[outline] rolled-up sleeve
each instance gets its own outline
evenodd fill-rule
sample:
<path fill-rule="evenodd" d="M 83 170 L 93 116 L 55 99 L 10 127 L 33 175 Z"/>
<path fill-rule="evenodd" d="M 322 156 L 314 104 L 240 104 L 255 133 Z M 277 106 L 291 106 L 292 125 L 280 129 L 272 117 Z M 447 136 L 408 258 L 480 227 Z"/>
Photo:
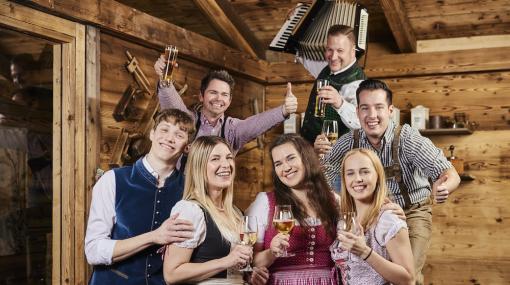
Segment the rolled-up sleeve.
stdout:
<path fill-rule="evenodd" d="M 348 128 L 352 130 L 360 128 L 359 120 L 357 116 L 356 109 L 357 104 L 356 95 L 356 91 L 360 83 L 364 80 L 358 80 L 348 84 L 344 84 L 341 88 L 339 92 L 343 99 L 343 103 L 337 111 L 340 116 L 342 121 Z"/>
<path fill-rule="evenodd" d="M 189 201 L 185 200 L 181 200 L 173 207 L 171 212 L 171 216 L 178 213 L 180 215 L 176 218 L 190 221 L 193 225 L 194 230 L 193 237 L 182 242 L 178 243 L 174 243 L 175 246 L 183 248 L 193 249 L 197 247 L 205 240 L 206 234 L 206 228 L 204 216 L 204 213 L 200 207 L 196 203 Z"/>
<path fill-rule="evenodd" d="M 102 176 L 93 188 L 93 193 L 85 240 L 85 252 L 87 260 L 90 265 L 111 265 L 113 253 L 116 241 L 111 239 L 111 233 L 115 220 L 115 175 L 113 171 L 108 171 Z"/>

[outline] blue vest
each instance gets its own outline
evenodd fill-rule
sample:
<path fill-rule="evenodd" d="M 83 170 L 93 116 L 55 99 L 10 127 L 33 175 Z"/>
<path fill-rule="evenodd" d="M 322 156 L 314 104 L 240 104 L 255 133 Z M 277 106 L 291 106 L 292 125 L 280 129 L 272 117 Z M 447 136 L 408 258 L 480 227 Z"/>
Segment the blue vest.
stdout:
<path fill-rule="evenodd" d="M 116 196 L 115 203 L 116 221 L 113 227 L 111 238 L 115 240 L 122 240 L 155 230 L 169 217 L 172 208 L 182 198 L 184 186 L 184 179 L 183 172 L 175 169 L 171 176 L 167 178 L 163 187 L 158 189 L 158 180 L 145 168 L 141 158 L 132 166 L 115 169 Z M 163 264 L 161 254 L 155 253 L 162 245 L 153 245 L 124 260 L 108 266 L 95 266 L 89 285 L 113 285 L 118 284 L 127 285 L 156 284 L 160 285 L 164 283 L 162 271 Z M 184 169 L 185 157 L 181 162 L 181 169 Z"/>

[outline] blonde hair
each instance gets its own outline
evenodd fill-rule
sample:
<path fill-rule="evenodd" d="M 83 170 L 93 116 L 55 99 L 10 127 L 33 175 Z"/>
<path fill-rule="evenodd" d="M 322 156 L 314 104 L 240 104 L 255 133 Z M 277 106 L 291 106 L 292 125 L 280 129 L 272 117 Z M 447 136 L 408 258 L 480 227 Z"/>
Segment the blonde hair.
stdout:
<path fill-rule="evenodd" d="M 215 146 L 222 144 L 226 145 L 232 153 L 232 150 L 225 140 L 217 136 L 203 136 L 198 138 L 193 142 L 186 165 L 185 172 L 186 177 L 185 180 L 183 199 L 186 200 L 194 201 L 206 210 L 211 216 L 222 235 L 224 239 L 234 242 L 239 240 L 239 231 L 242 219 L 241 213 L 233 204 L 233 178 L 231 183 L 227 188 L 222 191 L 222 205 L 225 215 L 222 215 L 213 202 L 207 192 L 207 166 L 209 158 Z M 235 166 L 231 175 L 235 178 Z"/>
<path fill-rule="evenodd" d="M 348 158 L 356 154 L 362 154 L 369 158 L 377 174 L 377 181 L 376 188 L 373 194 L 373 198 L 369 207 L 368 214 L 361 219 L 360 223 L 366 231 L 371 226 L 375 223 L 388 192 L 385 175 L 384 168 L 379 158 L 372 150 L 359 148 L 350 151 L 343 157 L 341 168 L 342 188 L 340 200 L 340 209 L 345 212 L 357 212 L 354 199 L 346 189 L 345 170 L 345 163 Z"/>

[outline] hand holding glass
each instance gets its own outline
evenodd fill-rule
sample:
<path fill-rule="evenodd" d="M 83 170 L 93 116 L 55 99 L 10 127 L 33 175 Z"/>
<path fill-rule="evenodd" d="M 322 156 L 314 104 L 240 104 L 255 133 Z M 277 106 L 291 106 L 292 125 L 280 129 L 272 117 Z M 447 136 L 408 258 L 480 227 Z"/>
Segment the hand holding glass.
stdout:
<path fill-rule="evenodd" d="M 277 231 L 282 234 L 289 234 L 294 226 L 294 220 L 293 215 L 291 209 L 291 205 L 276 205 L 274 214 L 273 223 Z M 287 257 L 294 256 L 295 254 L 287 252 L 287 248 L 283 248 L 283 253 L 278 257 Z"/>
<path fill-rule="evenodd" d="M 243 220 L 241 228 L 240 237 L 240 244 L 249 246 L 251 247 L 256 243 L 257 239 L 258 225 L 257 220 L 255 216 L 243 216 Z M 244 272 L 249 272 L 253 271 L 253 269 L 250 264 L 249 262 L 246 267 L 242 269 L 238 270 Z"/>
<path fill-rule="evenodd" d="M 332 146 L 335 144 L 338 139 L 339 134 L 338 131 L 338 122 L 335 120 L 324 120 L 323 123 L 322 130 L 322 134 L 324 134 Z M 324 158 L 324 154 L 321 154 L 320 157 L 322 159 Z"/>
<path fill-rule="evenodd" d="M 318 79 L 316 84 L 316 88 L 317 92 L 315 104 L 314 116 L 323 118 L 325 117 L 326 109 L 326 103 L 323 102 L 323 99 L 318 96 L 318 92 L 324 87 L 329 85 L 329 81 L 326 79 Z"/>
<path fill-rule="evenodd" d="M 356 218 L 356 212 L 341 212 L 337 224 L 337 234 L 339 234 L 343 231 L 346 232 L 350 232 L 354 234 L 358 234 L 359 230 L 358 224 Z M 333 252 L 333 257 L 336 263 L 344 262 L 340 253 L 340 242 L 337 238 L 331 248 Z M 347 260 L 351 259 L 350 251 L 347 256 Z"/>
<path fill-rule="evenodd" d="M 167 87 L 171 85 L 172 83 L 172 76 L 174 68 L 175 67 L 178 53 L 178 50 L 176 46 L 168 45 L 167 45 L 165 49 L 165 53 L 164 55 L 166 64 L 162 75 L 160 79 L 161 84 L 163 87 Z"/>

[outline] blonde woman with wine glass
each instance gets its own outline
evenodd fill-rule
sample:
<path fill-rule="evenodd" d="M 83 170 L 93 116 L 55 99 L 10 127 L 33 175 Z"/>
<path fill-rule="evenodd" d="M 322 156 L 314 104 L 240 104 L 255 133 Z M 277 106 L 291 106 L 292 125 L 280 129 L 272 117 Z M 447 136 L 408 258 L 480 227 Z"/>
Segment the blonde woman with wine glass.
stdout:
<path fill-rule="evenodd" d="M 251 216 L 256 216 L 261 228 L 266 230 L 260 230 L 255 248 L 254 265 L 260 267 L 268 267 L 270 276 L 267 284 L 282 284 L 286 285 L 301 284 L 336 284 L 336 280 L 331 271 L 335 266 L 330 257 L 329 247 L 335 239 L 338 213 L 338 204 L 322 173 L 318 159 L 311 145 L 300 136 L 293 134 L 285 134 L 277 138 L 270 147 L 270 152 L 273 165 L 273 175 L 274 191 L 259 193 L 246 213 Z"/>
<path fill-rule="evenodd" d="M 366 149 L 353 149 L 346 154 L 343 160 L 341 169 L 342 187 L 340 205 L 343 212 L 356 212 L 356 218 L 354 222 L 348 224 L 346 228 L 338 230 L 338 247 L 332 246 L 332 257 L 336 262 L 341 271 L 343 284 L 355 285 L 360 284 L 414 284 L 414 262 L 406 223 L 391 211 L 385 211 L 383 207 L 388 192 L 385 180 L 384 169 L 380 160 L 373 151 Z M 359 227 L 355 231 L 351 228 L 355 226 Z"/>
<path fill-rule="evenodd" d="M 237 272 L 240 267 L 247 265 L 252 256 L 252 250 L 250 246 L 240 244 L 240 232 L 243 214 L 233 205 L 233 183 L 235 175 L 234 155 L 225 140 L 216 136 L 204 136 L 199 138 L 192 144 L 185 171 L 186 176 L 183 199 L 174 206 L 171 215 L 178 215 L 179 219 L 184 219 L 192 221 L 194 229 L 193 237 L 182 242 L 169 245 L 164 256 L 164 279 L 167 284 L 183 283 L 204 284 L 242 284 L 240 273 L 237 278 L 230 278 L 226 271 Z"/>

